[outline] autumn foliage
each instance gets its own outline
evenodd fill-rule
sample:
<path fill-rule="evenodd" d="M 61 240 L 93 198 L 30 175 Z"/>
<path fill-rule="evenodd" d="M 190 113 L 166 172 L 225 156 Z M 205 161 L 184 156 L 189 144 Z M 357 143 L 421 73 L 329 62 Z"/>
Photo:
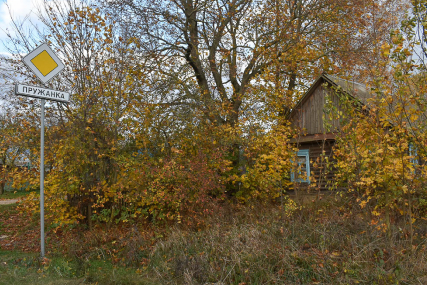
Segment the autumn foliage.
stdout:
<path fill-rule="evenodd" d="M 67 67 L 60 77 L 49 83 L 49 87 L 72 91 L 72 101 L 69 105 L 53 103 L 47 107 L 46 152 L 46 217 L 53 226 L 78 223 L 107 225 L 129 223 L 144 220 L 154 224 L 181 223 L 196 227 L 202 226 L 205 218 L 225 204 L 278 203 L 289 209 L 297 209 L 293 202 L 286 198 L 286 190 L 295 189 L 289 174 L 296 171 L 296 148 L 292 141 L 298 134 L 285 119 L 315 77 L 324 72 L 361 81 L 369 87 L 372 97 L 367 105 L 359 108 L 352 102 L 341 101 L 346 114 L 330 112 L 345 121 L 338 134 L 330 171 L 336 171 L 336 176 L 328 185 L 353 201 L 353 206 L 365 211 L 381 229 L 389 230 L 396 219 L 403 218 L 410 229 L 417 219 L 423 219 L 427 210 L 425 186 L 427 182 L 425 120 L 426 69 L 424 62 L 417 62 L 413 51 L 417 43 L 414 27 L 425 24 L 425 2 L 414 1 L 415 15 L 405 15 L 404 10 L 410 3 L 402 1 L 266 1 L 262 4 L 256 1 L 164 1 L 106 1 L 105 6 L 95 6 L 92 2 L 54 1 L 45 4 L 39 14 L 45 27 L 33 42 L 21 34 L 27 44 L 21 45 L 15 40 L 14 71 L 24 77 L 23 81 L 36 84 L 35 78 L 30 76 L 20 62 L 20 55 L 43 40 L 52 46 Z M 0 186 L 12 178 L 16 187 L 28 182 L 30 188 L 38 188 L 37 139 L 30 140 L 38 131 L 37 119 L 38 103 L 22 98 L 16 104 L 22 125 L 5 118 L 0 152 L 2 161 Z M 35 191 L 23 202 L 22 211 L 37 211 L 38 204 Z M 31 169 L 12 168 L 13 161 L 24 153 L 31 162 Z M 425 36 L 421 40 L 425 48 Z"/>
<path fill-rule="evenodd" d="M 372 99 L 361 109 L 347 108 L 347 115 L 348 123 L 343 127 L 335 150 L 336 166 L 338 170 L 336 186 L 346 187 L 354 196 L 355 203 L 370 214 L 372 218 L 372 223 L 390 234 L 392 228 L 399 220 L 403 220 L 412 239 L 413 233 L 413 224 L 420 219 L 425 219 L 426 209 L 426 196 L 425 187 L 426 183 L 425 154 L 425 116 L 426 112 L 425 97 L 425 65 L 414 60 L 412 49 L 414 48 L 413 33 L 414 21 L 408 20 L 403 22 L 401 30 L 392 30 L 390 43 L 384 43 L 378 51 L 381 63 L 377 68 L 372 70 L 372 80 L 366 84 L 371 87 Z"/>

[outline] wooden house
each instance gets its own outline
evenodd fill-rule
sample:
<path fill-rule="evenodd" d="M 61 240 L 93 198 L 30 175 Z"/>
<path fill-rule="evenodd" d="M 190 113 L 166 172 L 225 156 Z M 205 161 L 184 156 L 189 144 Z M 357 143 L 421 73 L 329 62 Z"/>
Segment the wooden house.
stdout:
<path fill-rule="evenodd" d="M 327 182 L 333 180 L 333 169 L 326 170 L 326 161 L 333 161 L 333 146 L 335 142 L 335 138 L 340 128 L 341 121 L 336 118 L 330 118 L 327 111 L 332 109 L 336 112 L 343 112 L 342 100 L 344 97 L 349 99 L 357 105 L 361 106 L 366 105 L 370 94 L 364 85 L 328 75 L 322 74 L 311 86 L 307 92 L 302 97 L 291 111 L 288 117 L 291 123 L 299 132 L 299 136 L 291 141 L 297 145 L 299 150 L 297 156 L 299 169 L 298 173 L 291 173 L 291 180 L 303 186 L 307 186 L 314 181 L 316 181 L 315 188 L 322 190 L 327 189 Z"/>

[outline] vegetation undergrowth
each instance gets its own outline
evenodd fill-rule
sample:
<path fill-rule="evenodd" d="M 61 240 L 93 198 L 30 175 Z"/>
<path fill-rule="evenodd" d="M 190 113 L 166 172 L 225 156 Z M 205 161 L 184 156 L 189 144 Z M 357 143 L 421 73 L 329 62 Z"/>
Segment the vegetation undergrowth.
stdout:
<path fill-rule="evenodd" d="M 1 284 L 201 284 L 424 284 L 427 280 L 427 224 L 423 221 L 415 223 L 415 236 L 411 244 L 407 233 L 396 224 L 391 239 L 374 224 L 368 222 L 366 214 L 354 207 L 344 198 L 330 197 L 321 201 L 306 199 L 305 204 L 292 214 L 278 205 L 262 204 L 248 206 L 227 205 L 212 216 L 203 228 L 189 228 L 181 224 L 153 226 L 143 221 L 133 224 L 121 224 L 108 227 L 97 226 L 90 230 L 80 226 L 69 228 L 50 227 L 47 232 L 47 258 L 41 260 L 38 256 L 38 227 L 37 216 L 32 219 L 18 215 L 15 208 L 6 208 L 4 215 L 5 219 L 1 225 L 1 233 L 12 236 L 0 240 L 0 266 Z M 21 231 L 11 232 L 25 224 L 27 228 Z"/>
<path fill-rule="evenodd" d="M 15 199 L 23 198 L 23 197 L 27 196 L 29 192 L 24 190 L 25 191 L 20 190 L 22 191 L 6 191 L 0 196 L 0 200 Z M 40 192 L 38 191 L 30 191 L 33 192 Z"/>

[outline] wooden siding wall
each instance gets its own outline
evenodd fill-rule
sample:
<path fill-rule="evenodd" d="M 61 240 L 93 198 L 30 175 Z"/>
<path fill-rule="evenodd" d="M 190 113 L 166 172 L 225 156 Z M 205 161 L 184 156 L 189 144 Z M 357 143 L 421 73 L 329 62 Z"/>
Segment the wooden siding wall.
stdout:
<path fill-rule="evenodd" d="M 310 167 L 311 176 L 316 180 L 310 184 L 310 188 L 318 190 L 320 185 L 320 190 L 328 190 L 328 181 L 330 182 L 334 180 L 334 168 L 328 170 L 326 166 L 326 162 L 325 157 L 328 157 L 328 160 L 333 163 L 333 150 L 334 140 L 324 140 L 318 141 L 305 142 L 297 145 L 299 149 L 309 149 L 309 153 Z M 308 188 L 308 183 L 300 183 L 299 187 Z M 324 154 L 323 159 L 322 158 L 322 153 Z"/>
<path fill-rule="evenodd" d="M 324 109 L 329 108 L 333 109 L 333 111 L 330 111 L 330 114 L 325 114 L 325 124 L 329 124 L 329 127 L 328 132 L 336 132 L 340 130 L 341 126 L 340 120 L 343 118 L 338 117 L 338 113 L 344 114 L 346 109 L 342 107 L 340 103 L 340 99 L 338 95 L 333 90 L 329 90 L 327 91 L 328 95 L 328 99 L 332 101 L 329 104 L 325 104 Z"/>
<path fill-rule="evenodd" d="M 340 105 L 339 98 L 333 90 L 326 90 L 322 84 L 318 84 L 320 85 L 314 90 L 312 94 L 307 97 L 293 114 L 290 119 L 293 126 L 299 128 L 302 134 L 307 135 L 334 132 L 340 130 L 340 120 L 334 115 L 331 119 L 325 112 L 326 108 L 330 108 L 332 106 L 337 111 L 344 112 Z M 331 101 L 330 104 L 326 105 L 326 97 L 328 91 L 328 97 Z M 326 130 L 325 123 L 330 124 L 331 128 Z"/>

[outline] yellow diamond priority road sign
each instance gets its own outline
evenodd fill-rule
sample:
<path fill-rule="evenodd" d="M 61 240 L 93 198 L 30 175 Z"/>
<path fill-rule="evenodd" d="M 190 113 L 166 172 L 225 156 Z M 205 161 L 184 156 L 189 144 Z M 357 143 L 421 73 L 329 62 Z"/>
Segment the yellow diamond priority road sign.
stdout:
<path fill-rule="evenodd" d="M 31 71 L 33 71 L 36 75 L 43 83 L 47 82 L 63 70 L 65 66 L 52 50 L 51 50 L 47 44 L 42 44 L 24 57 L 23 61 Z"/>

